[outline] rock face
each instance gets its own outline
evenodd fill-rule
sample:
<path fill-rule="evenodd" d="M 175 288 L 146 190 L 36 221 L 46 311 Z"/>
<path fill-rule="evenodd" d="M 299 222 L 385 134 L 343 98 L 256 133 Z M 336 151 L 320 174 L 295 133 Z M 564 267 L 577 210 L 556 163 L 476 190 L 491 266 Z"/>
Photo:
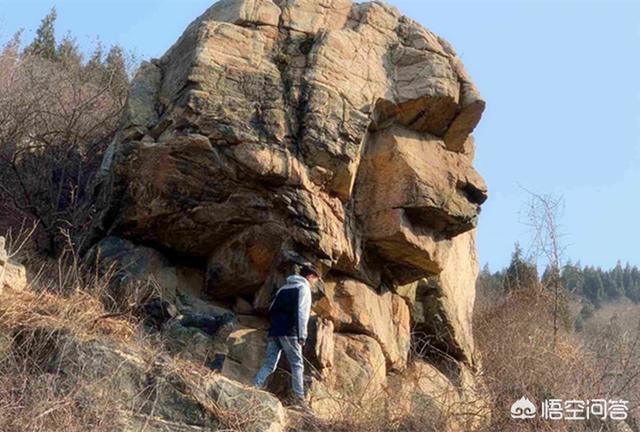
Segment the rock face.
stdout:
<path fill-rule="evenodd" d="M 337 333 L 335 337 L 335 344 L 332 369 L 325 379 L 312 379 L 309 392 L 312 396 L 310 404 L 317 416 L 330 418 L 341 411 L 341 404 L 347 401 L 357 406 L 363 404 L 370 407 L 383 396 L 386 379 L 385 357 L 379 344 L 371 337 L 359 334 L 345 334 Z"/>
<path fill-rule="evenodd" d="M 185 307 L 201 308 L 212 302 L 245 315 L 263 315 L 275 289 L 303 258 L 323 269 L 325 282 L 314 295 L 316 338 L 310 352 L 323 385 L 338 393 L 361 394 L 365 380 L 381 388 L 389 372 L 404 370 L 409 358 L 413 323 L 455 360 L 474 366 L 470 316 L 477 272 L 474 237 L 481 204 L 487 199 L 487 186 L 473 167 L 474 143 L 471 135 L 486 106 L 450 44 L 381 2 L 354 3 L 350 0 L 222 0 L 196 19 L 162 58 L 143 64 L 133 81 L 120 132 L 105 156 L 95 199 L 100 215 L 93 229 L 95 251 L 114 257 L 119 262 L 142 259 L 146 264 L 128 273 L 139 279 L 153 275 L 162 297 L 181 313 Z M 228 374 L 248 378 L 260 362 L 250 350 L 263 348 L 265 329 L 248 324 L 234 335 Z M 382 359 L 380 369 L 366 370 Z"/>
<path fill-rule="evenodd" d="M 416 332 L 427 336 L 426 342 L 459 360 L 466 360 L 468 364 L 473 364 L 474 356 L 473 334 L 471 326 L 475 295 L 475 282 L 479 272 L 474 231 L 457 236 L 453 241 L 446 257 L 444 270 L 439 274 L 420 281 L 416 284 L 415 298 L 412 314 Z"/>
<path fill-rule="evenodd" d="M 315 306 L 316 312 L 332 320 L 337 331 L 345 333 L 353 333 L 367 335 L 376 340 L 381 347 L 390 369 L 403 369 L 407 361 L 410 345 L 410 320 L 409 309 L 405 301 L 399 296 L 391 292 L 379 294 L 364 284 L 353 279 L 344 279 L 336 282 L 329 280 L 325 283 L 327 297 L 318 301 Z"/>

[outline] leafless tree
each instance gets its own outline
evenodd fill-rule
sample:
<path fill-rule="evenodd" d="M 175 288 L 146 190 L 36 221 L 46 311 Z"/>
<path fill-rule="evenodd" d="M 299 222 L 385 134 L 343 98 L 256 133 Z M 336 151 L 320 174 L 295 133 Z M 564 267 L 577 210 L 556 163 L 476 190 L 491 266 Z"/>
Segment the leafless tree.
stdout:
<path fill-rule="evenodd" d="M 0 54 L 0 189 L 3 218 L 28 218 L 38 222 L 41 232 L 39 238 L 43 250 L 55 255 L 60 248 L 60 230 L 65 229 L 72 233 L 80 233 L 87 224 L 90 216 L 90 202 L 87 198 L 88 186 L 99 162 L 102 153 L 114 135 L 126 97 L 127 81 L 122 76 L 122 68 L 110 68 L 103 63 L 91 61 L 84 64 L 78 56 L 50 59 L 20 51 L 18 37 L 6 46 Z"/>
<path fill-rule="evenodd" d="M 532 228 L 532 247 L 534 255 L 544 257 L 547 264 L 547 272 L 544 282 L 545 286 L 552 289 L 554 298 L 553 313 L 553 328 L 554 340 L 557 338 L 560 316 L 564 294 L 560 272 L 562 267 L 565 247 L 562 243 L 563 235 L 561 231 L 560 218 L 564 210 L 564 199 L 550 194 L 540 194 L 524 189 L 530 196 L 527 211 L 527 224 Z"/>

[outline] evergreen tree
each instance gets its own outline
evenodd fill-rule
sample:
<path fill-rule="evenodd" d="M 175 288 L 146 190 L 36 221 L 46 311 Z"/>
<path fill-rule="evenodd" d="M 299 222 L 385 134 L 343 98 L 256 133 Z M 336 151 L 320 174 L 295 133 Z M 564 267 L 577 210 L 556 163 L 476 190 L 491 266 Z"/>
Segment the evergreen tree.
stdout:
<path fill-rule="evenodd" d="M 627 294 L 633 287 L 632 273 L 632 269 L 631 265 L 627 262 L 623 271 L 623 283 L 625 290 L 625 294 Z"/>
<path fill-rule="evenodd" d="M 36 36 L 30 45 L 26 48 L 25 52 L 26 54 L 35 55 L 50 60 L 56 60 L 56 52 L 55 24 L 57 17 L 57 13 L 55 8 L 52 8 L 50 12 L 43 18 L 39 27 L 36 32 Z"/>
<path fill-rule="evenodd" d="M 600 275 L 604 287 L 604 291 L 607 299 L 611 299 L 611 300 L 619 298 L 619 293 L 618 289 L 614 275 L 612 271 L 605 272 L 600 269 L 596 270 Z"/>
<path fill-rule="evenodd" d="M 635 265 L 631 270 L 630 274 L 631 274 L 630 278 L 629 287 L 626 292 L 628 298 L 636 303 L 640 303 L 640 271 Z"/>
<path fill-rule="evenodd" d="M 56 52 L 56 59 L 68 67 L 74 65 L 81 65 L 83 58 L 82 54 L 75 38 L 74 38 L 68 33 L 62 40 L 58 46 Z"/>
<path fill-rule="evenodd" d="M 503 286 L 505 291 L 509 292 L 531 288 L 535 288 L 539 286 L 539 279 L 536 265 L 529 260 L 525 259 L 520 245 L 516 242 L 515 247 L 509 267 L 506 269 Z"/>
<path fill-rule="evenodd" d="M 597 270 L 592 267 L 585 267 L 584 272 L 584 293 L 587 298 L 596 308 L 600 307 L 605 297 L 604 285 L 602 280 L 601 273 L 602 273 L 600 269 Z"/>
<path fill-rule="evenodd" d="M 543 272 L 541 281 L 543 286 L 548 289 L 553 289 L 555 285 L 557 277 L 559 278 L 560 286 L 564 288 L 564 284 L 559 272 L 556 268 L 549 264 L 544 270 L 544 274 Z"/>
<path fill-rule="evenodd" d="M 492 273 L 487 263 L 478 275 L 478 281 L 484 288 L 490 292 L 495 293 L 500 293 L 502 286 L 502 281 L 503 277 L 501 272 Z"/>
<path fill-rule="evenodd" d="M 611 278 L 615 288 L 614 295 L 614 299 L 625 295 L 624 272 L 621 262 L 618 260 L 615 268 L 611 272 Z"/>
<path fill-rule="evenodd" d="M 583 272 L 579 263 L 573 264 L 569 261 L 563 268 L 561 278 L 563 285 L 569 293 L 574 293 L 579 295 L 583 295 L 584 277 Z"/>
<path fill-rule="evenodd" d="M 86 71 L 93 77 L 96 79 L 102 79 L 106 74 L 106 69 L 103 62 L 104 54 L 104 48 L 101 42 L 98 40 L 95 47 L 93 52 L 89 58 L 85 66 Z"/>
<path fill-rule="evenodd" d="M 125 55 L 124 51 L 120 46 L 116 45 L 111 48 L 106 57 L 104 63 L 105 73 L 107 74 L 106 78 L 112 83 L 111 88 L 117 92 L 126 92 L 129 81 L 127 71 Z"/>

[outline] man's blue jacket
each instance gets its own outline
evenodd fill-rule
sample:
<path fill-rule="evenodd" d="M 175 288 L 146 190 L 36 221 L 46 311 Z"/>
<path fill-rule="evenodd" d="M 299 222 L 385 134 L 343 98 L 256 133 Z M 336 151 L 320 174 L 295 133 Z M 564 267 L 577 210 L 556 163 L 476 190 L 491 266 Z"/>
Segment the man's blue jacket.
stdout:
<path fill-rule="evenodd" d="M 288 277 L 286 284 L 278 290 L 270 307 L 271 321 L 271 325 L 268 336 L 272 337 L 289 336 L 296 337 L 300 340 L 306 340 L 307 336 L 307 327 L 309 319 L 311 306 L 311 291 L 309 282 L 302 276 L 294 275 Z"/>

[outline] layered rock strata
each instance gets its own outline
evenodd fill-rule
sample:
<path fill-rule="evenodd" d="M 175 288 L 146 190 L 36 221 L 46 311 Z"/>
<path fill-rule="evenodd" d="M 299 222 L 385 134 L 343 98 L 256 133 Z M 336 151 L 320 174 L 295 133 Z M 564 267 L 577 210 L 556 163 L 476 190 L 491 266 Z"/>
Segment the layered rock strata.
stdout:
<path fill-rule="evenodd" d="M 174 314 L 235 312 L 241 325 L 233 336 L 226 374 L 248 381 L 257 368 L 265 337 L 265 312 L 275 288 L 303 261 L 313 261 L 323 270 L 324 282 L 314 293 L 313 341 L 306 352 L 314 367 L 311 379 L 335 394 L 359 395 L 369 386 L 385 389 L 388 375 L 406 370 L 413 346 L 428 347 L 420 352 L 428 362 L 442 354 L 464 369 L 476 365 L 471 324 L 477 272 L 475 230 L 482 203 L 487 199 L 487 187 L 473 166 L 475 146 L 472 134 L 486 106 L 452 47 L 446 41 L 380 2 L 354 3 L 350 0 L 223 0 L 194 21 L 162 58 L 144 63 L 133 81 L 119 134 L 104 158 L 96 194 L 97 221 L 93 229 L 93 258 L 108 258 L 126 269 L 122 277 L 154 282 L 157 289 L 144 298 L 160 297 Z M 412 336 L 412 327 L 423 336 L 421 346 Z"/>

